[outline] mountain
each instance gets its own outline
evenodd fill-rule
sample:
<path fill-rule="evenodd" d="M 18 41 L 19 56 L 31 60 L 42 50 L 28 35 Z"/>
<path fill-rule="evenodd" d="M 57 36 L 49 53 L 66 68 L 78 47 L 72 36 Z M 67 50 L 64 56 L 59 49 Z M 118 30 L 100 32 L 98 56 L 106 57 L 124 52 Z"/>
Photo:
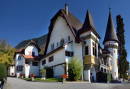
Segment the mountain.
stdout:
<path fill-rule="evenodd" d="M 47 34 L 46 34 L 42 36 L 37 38 L 33 38 L 32 40 L 36 41 L 38 46 L 39 46 L 41 50 L 40 54 L 43 54 L 44 53 L 44 49 L 46 44 L 47 36 Z M 27 40 L 25 40 L 21 42 L 16 46 L 14 47 L 17 49 L 22 48 L 20 47 L 25 47 L 30 41 L 31 39 Z"/>

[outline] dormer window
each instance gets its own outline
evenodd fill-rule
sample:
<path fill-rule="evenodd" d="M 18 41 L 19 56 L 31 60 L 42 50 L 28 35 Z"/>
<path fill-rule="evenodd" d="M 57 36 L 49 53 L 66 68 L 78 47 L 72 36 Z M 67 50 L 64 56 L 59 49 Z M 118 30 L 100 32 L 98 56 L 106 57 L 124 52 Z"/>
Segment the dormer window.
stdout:
<path fill-rule="evenodd" d="M 54 42 L 51 46 L 51 51 L 54 50 Z"/>
<path fill-rule="evenodd" d="M 18 56 L 18 60 L 21 60 L 21 56 Z"/>
<path fill-rule="evenodd" d="M 63 45 L 64 43 L 64 39 L 62 39 L 60 43 L 60 45 Z"/>
<path fill-rule="evenodd" d="M 70 36 L 68 36 L 68 43 L 70 40 Z"/>

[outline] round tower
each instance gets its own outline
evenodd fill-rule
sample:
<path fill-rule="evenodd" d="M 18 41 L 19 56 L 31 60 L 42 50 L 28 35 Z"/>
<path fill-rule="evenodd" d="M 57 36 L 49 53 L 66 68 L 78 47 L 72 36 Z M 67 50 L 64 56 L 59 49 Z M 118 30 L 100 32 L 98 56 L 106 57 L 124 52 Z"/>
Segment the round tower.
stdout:
<path fill-rule="evenodd" d="M 108 63 L 110 63 L 109 66 L 110 68 L 112 65 L 112 69 L 111 72 L 112 76 L 114 79 L 118 79 L 118 43 L 119 43 L 116 33 L 113 21 L 111 14 L 111 11 L 109 11 L 109 16 L 107 25 L 105 37 L 103 42 L 104 46 L 104 49 L 106 49 L 111 52 L 112 57 L 112 61 L 110 62 Z"/>

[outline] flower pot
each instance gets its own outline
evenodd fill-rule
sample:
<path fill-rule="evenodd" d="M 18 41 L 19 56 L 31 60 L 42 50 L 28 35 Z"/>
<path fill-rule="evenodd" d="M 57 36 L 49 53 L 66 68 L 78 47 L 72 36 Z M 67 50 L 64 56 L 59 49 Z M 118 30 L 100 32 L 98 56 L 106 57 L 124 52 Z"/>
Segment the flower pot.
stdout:
<path fill-rule="evenodd" d="M 66 78 L 63 78 L 62 83 L 65 84 L 66 82 Z"/>
<path fill-rule="evenodd" d="M 34 77 L 31 77 L 31 81 L 34 81 Z"/>

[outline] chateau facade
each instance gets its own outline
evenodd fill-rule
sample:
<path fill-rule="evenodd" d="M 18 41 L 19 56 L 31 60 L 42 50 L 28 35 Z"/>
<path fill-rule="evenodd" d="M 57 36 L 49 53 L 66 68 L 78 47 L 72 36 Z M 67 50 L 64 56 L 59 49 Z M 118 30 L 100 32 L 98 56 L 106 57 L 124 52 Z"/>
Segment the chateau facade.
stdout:
<path fill-rule="evenodd" d="M 29 77 L 31 73 L 33 73 L 37 76 L 41 75 L 40 74 L 40 70 L 44 69 L 44 65 L 52 68 L 54 73 L 54 77 L 62 78 L 61 77 L 62 74 L 69 74 L 67 73 L 68 67 L 68 61 L 72 58 L 70 57 L 75 56 L 79 58 L 80 61 L 81 59 L 84 66 L 82 70 L 82 76 L 83 80 L 90 81 L 96 81 L 96 73 L 99 71 L 110 73 L 111 73 L 114 79 L 118 79 L 118 59 L 117 55 L 118 51 L 118 46 L 119 42 L 116 34 L 114 24 L 112 19 L 111 12 L 109 12 L 108 24 L 107 25 L 106 32 L 103 43 L 104 47 L 104 48 L 101 47 L 99 41 L 101 38 L 98 33 L 95 27 L 91 14 L 88 10 L 86 16 L 84 23 L 80 22 L 72 13 L 68 11 L 68 7 L 69 6 L 65 5 L 65 9 L 60 9 L 54 16 L 51 20 L 47 39 L 46 44 L 44 55 L 39 55 L 40 49 L 37 45 L 35 41 L 31 40 L 26 46 L 16 51 L 15 56 L 15 73 L 18 78 L 22 72 L 23 73 L 25 74 L 25 77 Z"/>

